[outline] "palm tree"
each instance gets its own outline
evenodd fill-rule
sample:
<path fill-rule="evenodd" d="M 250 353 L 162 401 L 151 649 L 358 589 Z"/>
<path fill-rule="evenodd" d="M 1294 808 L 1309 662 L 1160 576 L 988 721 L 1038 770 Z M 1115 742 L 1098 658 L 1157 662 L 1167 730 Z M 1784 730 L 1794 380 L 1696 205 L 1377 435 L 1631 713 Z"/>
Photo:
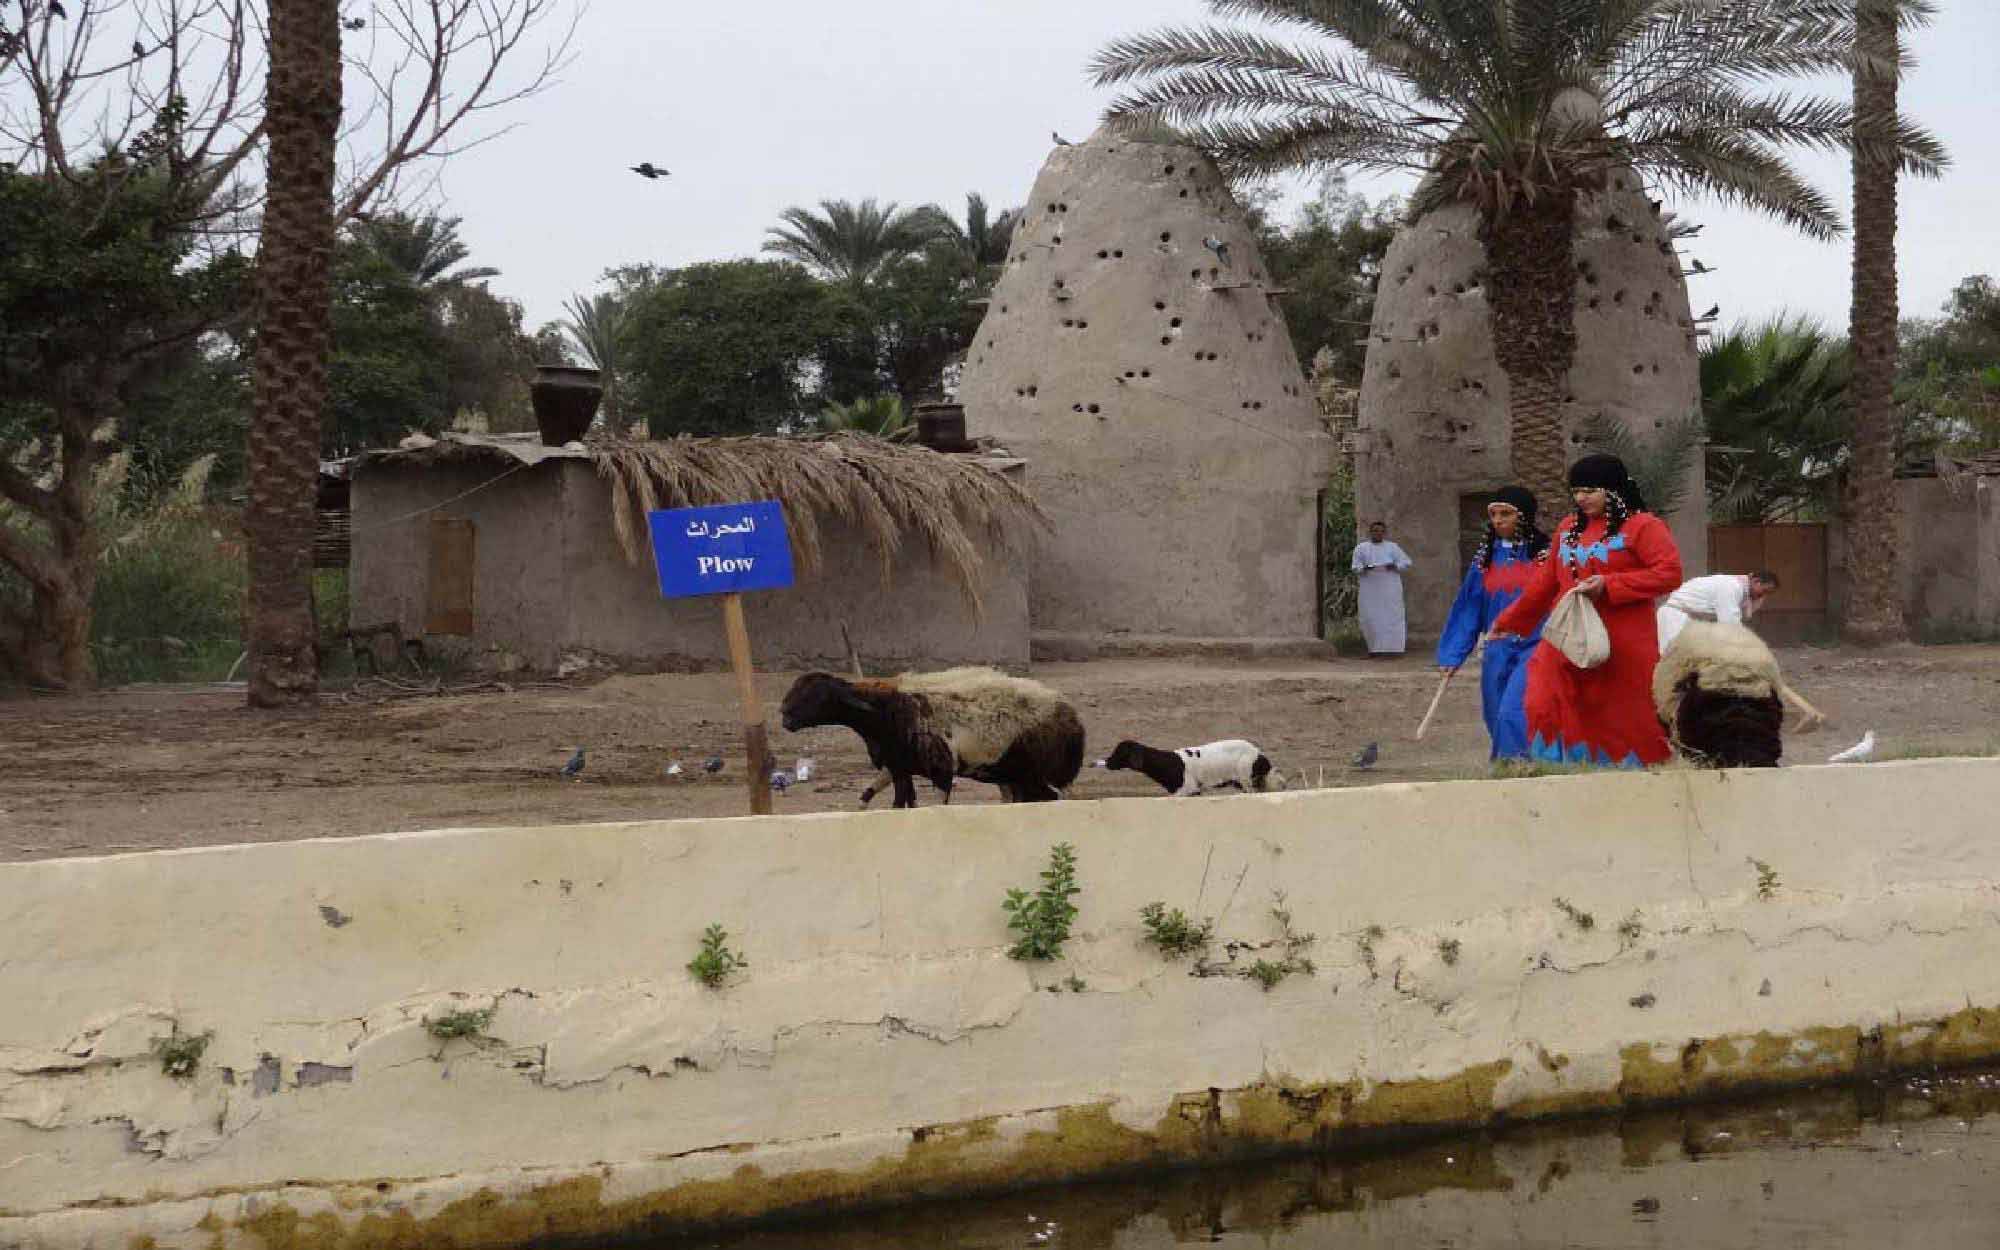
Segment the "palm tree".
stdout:
<path fill-rule="evenodd" d="M 1901 604 L 1894 473 L 1897 453 L 1897 423 L 1892 405 L 1897 358 L 1897 271 L 1895 250 L 1898 166 L 1890 142 L 1898 130 L 1899 21 L 1926 21 L 1930 10 L 1921 0 L 1858 0 L 1855 26 L 1853 179 L 1855 220 L 1850 333 L 1854 356 L 1852 449 L 1847 482 L 1845 567 L 1848 591 L 1842 634 L 1856 644 L 1880 644 L 1906 640 L 1909 632 Z"/>
<path fill-rule="evenodd" d="M 499 275 L 498 268 L 482 266 L 459 266 L 470 256 L 470 248 L 456 234 L 463 219 L 431 213 L 417 216 L 400 211 L 358 217 L 349 228 L 354 238 L 411 280 L 414 285 L 430 293 L 444 287 L 464 285 Z"/>
<path fill-rule="evenodd" d="M 1489 313 L 1498 363 L 1507 376 L 1512 474 L 1560 509 L 1565 453 L 1559 420 L 1576 346 L 1574 241 L 1577 199 L 1632 169 L 1659 188 L 1752 207 L 1818 238 L 1835 236 L 1842 226 L 1832 207 L 1783 157 L 1782 149 L 1875 145 L 1882 158 L 1928 174 L 1944 159 L 1937 141 L 1909 126 L 1857 136 L 1843 101 L 1765 90 L 1769 80 L 1847 69 L 1854 59 L 1852 0 L 1208 0 L 1219 16 L 1266 20 L 1304 33 L 1304 43 L 1227 27 L 1169 29 L 1114 41 L 1099 53 L 1094 68 L 1099 85 L 1138 83 L 1107 110 L 1111 122 L 1130 134 L 1173 128 L 1236 175 L 1297 171 L 1412 171 L 1423 175 L 1411 202 L 1411 218 L 1460 202 L 1477 208 L 1489 271 Z"/>
<path fill-rule="evenodd" d="M 259 708 L 309 704 L 317 698 L 317 633 L 311 583 L 320 418 L 327 398 L 331 329 L 331 257 L 336 234 L 333 191 L 342 94 L 340 18 L 337 0 L 271 0 L 268 17 L 269 61 L 265 126 L 268 133 L 267 197 L 257 263 L 258 312 L 251 423 L 247 440 L 249 492 L 244 521 L 249 541 L 249 703 Z"/>
<path fill-rule="evenodd" d="M 573 294 L 564 305 L 570 316 L 561 323 L 564 333 L 586 360 L 600 371 L 603 419 L 608 427 L 618 418 L 618 345 L 625 329 L 628 306 L 616 293 L 606 292 L 590 297 Z"/>
<path fill-rule="evenodd" d="M 1851 430 L 1849 387 L 1852 360 L 1847 345 L 1809 317 L 1780 317 L 1752 326 L 1739 326 L 1716 338 L 1700 355 L 1701 390 L 1709 445 L 1707 478 L 1711 518 L 1717 522 L 1764 523 L 1783 521 L 1826 505 L 1833 476 L 1844 460 Z"/>
<path fill-rule="evenodd" d="M 872 198 L 855 203 L 844 200 L 822 200 L 817 211 L 795 205 L 781 213 L 782 225 L 768 229 L 764 250 L 797 261 L 826 280 L 862 286 L 888 264 L 922 250 L 928 243 L 947 235 L 953 223 L 933 204 L 901 210 L 895 202 L 880 205 Z"/>
<path fill-rule="evenodd" d="M 895 436 L 910 427 L 909 416 L 900 397 L 893 394 L 882 394 L 857 399 L 847 404 L 834 403 L 827 406 L 819 416 L 820 428 L 829 432 L 842 431 L 864 433 L 886 438 Z"/>
<path fill-rule="evenodd" d="M 1008 257 L 1014 230 L 1022 211 L 1018 208 L 1004 210 L 994 216 L 985 198 L 977 192 L 967 193 L 965 222 L 962 226 L 940 212 L 945 234 L 958 250 L 982 270 L 1003 264 Z"/>

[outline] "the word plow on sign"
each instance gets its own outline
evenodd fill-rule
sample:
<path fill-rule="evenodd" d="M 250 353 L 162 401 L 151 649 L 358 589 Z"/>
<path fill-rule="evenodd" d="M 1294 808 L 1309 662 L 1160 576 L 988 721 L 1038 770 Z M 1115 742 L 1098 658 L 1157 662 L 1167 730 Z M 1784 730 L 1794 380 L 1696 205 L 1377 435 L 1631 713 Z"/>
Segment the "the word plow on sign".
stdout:
<path fill-rule="evenodd" d="M 781 505 L 774 500 L 749 503 L 654 511 L 648 517 L 661 593 L 669 598 L 775 589 L 791 586 L 794 579 L 790 546 Z"/>
<path fill-rule="evenodd" d="M 659 583 L 664 598 L 721 595 L 727 642 L 742 701 L 752 814 L 768 814 L 771 810 L 767 733 L 755 687 L 748 633 L 741 598 L 742 592 L 786 588 L 794 583 L 790 546 L 781 505 L 775 500 L 648 512 L 648 520 Z"/>

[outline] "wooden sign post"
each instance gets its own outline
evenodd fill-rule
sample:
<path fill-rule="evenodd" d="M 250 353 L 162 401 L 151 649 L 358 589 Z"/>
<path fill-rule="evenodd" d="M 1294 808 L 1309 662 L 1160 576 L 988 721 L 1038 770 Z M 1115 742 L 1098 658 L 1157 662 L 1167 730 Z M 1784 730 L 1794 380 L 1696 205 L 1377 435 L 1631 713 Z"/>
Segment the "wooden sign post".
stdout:
<path fill-rule="evenodd" d="M 774 500 L 749 503 L 654 511 L 647 515 L 663 598 L 721 595 L 727 645 L 741 700 L 751 813 L 761 815 L 771 813 L 770 775 L 772 768 L 767 729 L 757 693 L 742 592 L 788 587 L 793 581 L 790 547 L 781 505 Z"/>

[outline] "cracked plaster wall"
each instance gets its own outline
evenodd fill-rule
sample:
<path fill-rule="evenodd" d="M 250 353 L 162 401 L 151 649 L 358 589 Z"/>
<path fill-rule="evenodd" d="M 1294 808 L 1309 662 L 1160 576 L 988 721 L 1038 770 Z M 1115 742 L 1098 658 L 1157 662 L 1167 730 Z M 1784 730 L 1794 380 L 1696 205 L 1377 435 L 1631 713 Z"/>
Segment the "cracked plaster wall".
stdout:
<path fill-rule="evenodd" d="M 1389 1128 L 1490 1122 L 2000 1053 L 2000 844 L 1991 835 L 2000 761 L 1928 761 L 1855 767 L 1421 784 L 1181 802 L 1155 800 L 409 834 L 0 865 L 0 1246 L 339 1246 L 401 1244 L 488 1246 L 1070 1176 L 1146 1162 L 1308 1146 Z M 1056 839 L 1078 847 L 1081 916 L 1065 959 L 1045 966 L 1008 961 L 1000 899 L 1007 885 L 1030 885 Z M 1217 920 L 1208 977 L 1143 945 L 1135 913 L 1155 898 Z M 1281 889 L 1315 966 L 1266 992 L 1236 972 L 1279 938 L 1269 907 Z M 682 970 L 708 920 L 724 923 L 751 967 L 720 993 L 696 986 Z M 421 1027 L 426 1013 L 492 1005 L 487 1038 L 440 1043 Z M 165 1077 L 149 1046 L 171 1033 L 213 1036 L 192 1079 Z"/>

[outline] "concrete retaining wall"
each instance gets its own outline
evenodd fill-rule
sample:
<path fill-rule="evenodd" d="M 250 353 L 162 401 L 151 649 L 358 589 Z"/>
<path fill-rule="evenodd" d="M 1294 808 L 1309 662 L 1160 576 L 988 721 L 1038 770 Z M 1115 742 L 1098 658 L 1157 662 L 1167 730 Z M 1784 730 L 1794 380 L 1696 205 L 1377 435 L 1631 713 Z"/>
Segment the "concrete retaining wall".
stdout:
<path fill-rule="evenodd" d="M 1410 785 L 1183 802 L 1162 799 L 535 829 L 455 831 L 0 865 L 0 1246 L 506 1246 L 1081 1175 L 1155 1163 L 1308 1147 L 1420 1126 L 1472 1125 L 2000 1054 L 1999 761 L 1930 761 L 1870 766 Z M 1055 840 L 1078 847 L 1082 910 L 1065 958 L 1049 965 L 1009 961 L 1000 900 L 1007 885 L 1031 885 Z M 1142 942 L 1137 911 L 1155 898 L 1217 921 L 1209 962 L 1167 961 Z M 719 992 L 696 986 L 683 969 L 708 921 L 722 922 L 751 966 Z M 1277 891 L 1312 966 L 1265 989 L 1239 974 L 1255 959 L 1280 960 Z M 481 1038 L 437 1041 L 421 1022 L 449 1008 L 498 1008 Z M 153 1040 L 210 1035 L 192 1078 L 165 1076 Z"/>

